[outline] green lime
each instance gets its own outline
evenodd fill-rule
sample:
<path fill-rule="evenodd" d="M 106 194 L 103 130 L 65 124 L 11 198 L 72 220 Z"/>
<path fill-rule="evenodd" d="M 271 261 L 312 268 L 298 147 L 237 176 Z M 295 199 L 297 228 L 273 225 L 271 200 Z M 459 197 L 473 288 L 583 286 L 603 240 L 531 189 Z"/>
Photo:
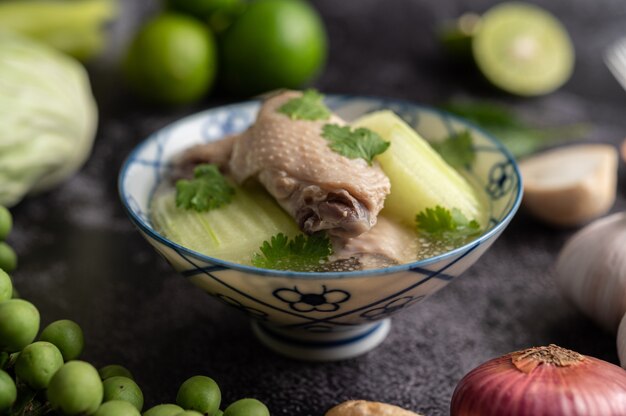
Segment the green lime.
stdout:
<path fill-rule="evenodd" d="M 208 23 L 212 30 L 217 33 L 221 32 L 225 29 L 245 10 L 246 4 L 241 0 L 168 0 L 167 3 L 168 8 L 175 11 L 188 14 Z"/>
<path fill-rule="evenodd" d="M 138 412 L 142 410 L 144 402 L 143 394 L 139 386 L 130 378 L 119 376 L 114 376 L 103 381 L 103 389 L 104 393 L 103 398 L 103 402 L 118 400 L 127 401 L 137 408 Z"/>
<path fill-rule="evenodd" d="M 307 2 L 300 0 L 257 0 L 249 4 L 246 10 L 221 36 L 221 80 L 228 91 L 238 94 L 254 94 L 278 88 L 296 88 L 309 81 L 319 72 L 326 59 L 327 47 L 325 28 L 318 14 Z"/>
<path fill-rule="evenodd" d="M 97 371 L 93 366 L 88 363 L 81 361 L 71 361 L 66 363 L 55 373 L 50 382 L 47 392 L 48 399 L 52 408 L 58 410 L 63 414 L 70 416 L 88 414 L 94 413 L 99 407 L 102 401 L 103 395 L 103 386 Z"/>
<path fill-rule="evenodd" d="M 490 82 L 505 91 L 522 96 L 534 96 L 548 93 L 558 88 L 568 80 L 573 70 L 574 62 L 574 50 L 566 29 L 556 18 L 547 11 L 535 5 L 515 2 L 498 4 L 483 15 L 480 22 L 472 43 L 473 56 L 479 69 Z"/>
<path fill-rule="evenodd" d="M 17 267 L 17 256 L 14 250 L 5 242 L 0 242 L 0 269 L 3 269 L 5 272 L 10 273 L 14 271 Z"/>
<path fill-rule="evenodd" d="M 63 356 L 57 347 L 49 342 L 39 341 L 26 346 L 20 353 L 15 364 L 15 373 L 19 379 L 35 390 L 41 390 L 47 388 L 51 379 L 58 369 L 63 366 Z"/>
<path fill-rule="evenodd" d="M 13 287 L 11 279 L 9 275 L 0 268 L 0 302 L 11 299 L 13 295 Z"/>
<path fill-rule="evenodd" d="M 51 323 L 43 330 L 40 336 L 40 340 L 49 342 L 55 345 L 61 352 L 64 360 L 67 361 L 74 360 L 78 358 L 82 352 L 84 347 L 84 337 L 83 332 L 78 324 L 70 320 L 60 320 Z"/>
<path fill-rule="evenodd" d="M 155 103 L 168 104 L 183 104 L 193 102 L 205 95 L 213 84 L 217 67 L 215 42 L 212 35 L 205 26 L 193 18 L 172 13 L 165 13 L 148 22 L 139 32 L 129 48 L 124 64 L 124 70 L 128 83 L 140 96 Z"/>
<path fill-rule="evenodd" d="M 175 416 L 203 416 L 203 414 L 193 410 L 188 410 L 176 414 Z"/>
<path fill-rule="evenodd" d="M 9 210 L 3 206 L 0 206 L 0 240 L 4 240 L 8 235 L 11 231 L 13 222 L 11 214 Z"/>
<path fill-rule="evenodd" d="M 0 413 L 10 408 L 17 399 L 17 389 L 15 383 L 8 373 L 0 369 Z"/>
<path fill-rule="evenodd" d="M 161 404 L 153 407 L 143 413 L 143 416 L 174 416 L 184 411 L 181 407 L 173 404 Z"/>
<path fill-rule="evenodd" d="M 130 371 L 124 367 L 120 365 L 112 364 L 114 365 L 108 365 L 103 367 L 98 370 L 100 376 L 102 380 L 105 380 L 112 377 L 119 376 L 125 377 L 130 379 L 134 379 Z"/>

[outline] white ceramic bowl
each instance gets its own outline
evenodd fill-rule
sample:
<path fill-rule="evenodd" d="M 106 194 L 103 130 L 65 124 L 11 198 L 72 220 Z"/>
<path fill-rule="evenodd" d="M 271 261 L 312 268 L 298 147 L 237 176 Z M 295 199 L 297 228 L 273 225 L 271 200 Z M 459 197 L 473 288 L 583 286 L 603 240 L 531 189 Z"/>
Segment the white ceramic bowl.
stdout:
<path fill-rule="evenodd" d="M 327 96 L 326 104 L 346 120 L 352 120 L 366 113 L 382 109 L 389 109 L 397 113 L 429 141 L 439 141 L 453 133 L 467 130 L 471 132 L 476 158 L 472 166 L 467 166 L 464 172 L 483 189 L 488 199 L 489 226 L 482 236 L 463 246 L 441 255 L 420 261 L 377 270 L 334 273 L 311 273 L 267 270 L 233 263 L 210 257 L 183 247 L 155 231 L 149 217 L 151 195 L 168 170 L 171 158 L 182 150 L 194 144 L 218 140 L 228 134 L 242 131 L 255 120 L 260 103 L 252 101 L 207 110 L 180 120 L 156 132 L 136 147 L 124 163 L 119 176 L 119 194 L 131 220 L 150 244 L 183 276 L 220 300 L 252 317 L 253 330 L 262 342 L 276 351 L 296 358 L 312 360 L 331 360 L 348 358 L 372 349 L 384 339 L 390 328 L 390 316 L 413 305 L 446 285 L 472 265 L 489 247 L 506 227 L 519 206 L 522 194 L 521 177 L 514 160 L 498 141 L 468 122 L 438 110 L 398 100 L 347 96 Z"/>

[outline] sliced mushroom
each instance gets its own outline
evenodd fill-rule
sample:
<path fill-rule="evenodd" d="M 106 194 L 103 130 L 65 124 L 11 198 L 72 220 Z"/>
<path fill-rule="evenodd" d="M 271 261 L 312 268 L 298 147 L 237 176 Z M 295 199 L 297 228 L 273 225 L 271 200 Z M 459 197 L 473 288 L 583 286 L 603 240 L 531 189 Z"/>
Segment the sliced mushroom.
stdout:
<path fill-rule="evenodd" d="M 524 205 L 528 211 L 546 222 L 560 226 L 572 226 L 582 224 L 605 214 L 612 206 L 615 200 L 617 176 L 617 151 L 612 145 L 588 144 L 563 147 L 545 152 L 520 162 L 520 168 L 524 183 Z"/>
<path fill-rule="evenodd" d="M 325 416 L 422 416 L 418 414 L 393 405 L 377 402 L 372 402 L 361 400 L 352 400 L 339 404 L 328 411 Z"/>

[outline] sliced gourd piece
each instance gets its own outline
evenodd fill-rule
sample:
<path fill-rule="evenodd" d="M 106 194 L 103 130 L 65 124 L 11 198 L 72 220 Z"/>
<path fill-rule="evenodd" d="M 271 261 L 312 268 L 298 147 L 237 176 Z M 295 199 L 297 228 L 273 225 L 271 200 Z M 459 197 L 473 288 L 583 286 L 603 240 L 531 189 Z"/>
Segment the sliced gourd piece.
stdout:
<path fill-rule="evenodd" d="M 618 155 L 616 150 L 612 145 L 596 144 L 583 144 L 554 149 L 526 159 L 519 164 L 524 184 L 524 193 L 523 204 L 528 211 L 539 218 L 554 225 L 565 226 L 573 226 L 588 222 L 608 212 L 614 204 L 616 193 Z"/>
<path fill-rule="evenodd" d="M 574 64 L 574 50 L 566 29 L 553 15 L 540 7 L 525 3 L 510 2 L 497 5 L 483 15 L 472 43 L 473 56 L 478 67 L 487 79 L 496 86 L 508 92 L 523 96 L 532 96 L 546 94 L 558 88 L 568 80 L 572 72 Z"/>
<path fill-rule="evenodd" d="M 450 210 L 457 208 L 469 219 L 475 219 L 483 226 L 485 222 L 485 212 L 477 192 L 462 175 L 444 161 L 442 157 L 414 130 L 395 114 L 390 111 L 379 111 L 362 117 L 352 124 L 356 127 L 366 127 L 376 132 L 384 139 L 392 143 L 388 150 L 375 158 L 391 181 L 391 193 L 386 197 L 384 212 L 389 216 L 409 225 L 414 225 L 417 214 L 427 208 L 433 208 L 439 205 Z"/>
<path fill-rule="evenodd" d="M 157 192 L 151 204 L 151 219 L 156 230 L 180 245 L 206 255 L 242 264 L 250 264 L 252 255 L 264 242 L 279 232 L 291 237 L 300 232 L 295 222 L 275 201 L 260 185 L 240 186 L 233 185 L 235 192 L 232 202 L 220 208 L 204 212 L 183 209 L 176 206 L 175 200 L 176 190 L 171 188 Z"/>

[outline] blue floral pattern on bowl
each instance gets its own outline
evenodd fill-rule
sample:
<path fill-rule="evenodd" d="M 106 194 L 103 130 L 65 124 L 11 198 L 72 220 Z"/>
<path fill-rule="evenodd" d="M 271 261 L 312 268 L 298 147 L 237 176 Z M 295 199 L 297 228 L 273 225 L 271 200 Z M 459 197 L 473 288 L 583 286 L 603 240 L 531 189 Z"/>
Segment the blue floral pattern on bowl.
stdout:
<path fill-rule="evenodd" d="M 345 358 L 364 351 L 364 342 L 381 341 L 389 326 L 375 323 L 411 306 L 443 287 L 473 264 L 495 240 L 512 218 L 521 200 L 521 178 L 515 161 L 499 142 L 468 122 L 438 110 L 399 100 L 342 96 L 327 96 L 327 105 L 348 121 L 379 109 L 391 109 L 411 125 L 427 140 L 436 142 L 464 131 L 471 132 L 476 159 L 474 163 L 463 170 L 463 174 L 484 190 L 489 212 L 489 227 L 483 235 L 468 244 L 433 258 L 377 270 L 346 272 L 318 273 L 267 270 L 220 260 L 185 248 L 158 233 L 151 224 L 149 214 L 151 197 L 160 180 L 168 171 L 172 157 L 189 146 L 212 141 L 243 130 L 253 122 L 260 104 L 253 101 L 207 110 L 180 120 L 151 135 L 134 150 L 125 162 L 119 175 L 119 194 L 131 220 L 151 245 L 181 274 L 222 301 L 264 323 L 264 327 L 256 326 L 255 331 L 266 344 L 289 355 L 317 359 Z"/>

